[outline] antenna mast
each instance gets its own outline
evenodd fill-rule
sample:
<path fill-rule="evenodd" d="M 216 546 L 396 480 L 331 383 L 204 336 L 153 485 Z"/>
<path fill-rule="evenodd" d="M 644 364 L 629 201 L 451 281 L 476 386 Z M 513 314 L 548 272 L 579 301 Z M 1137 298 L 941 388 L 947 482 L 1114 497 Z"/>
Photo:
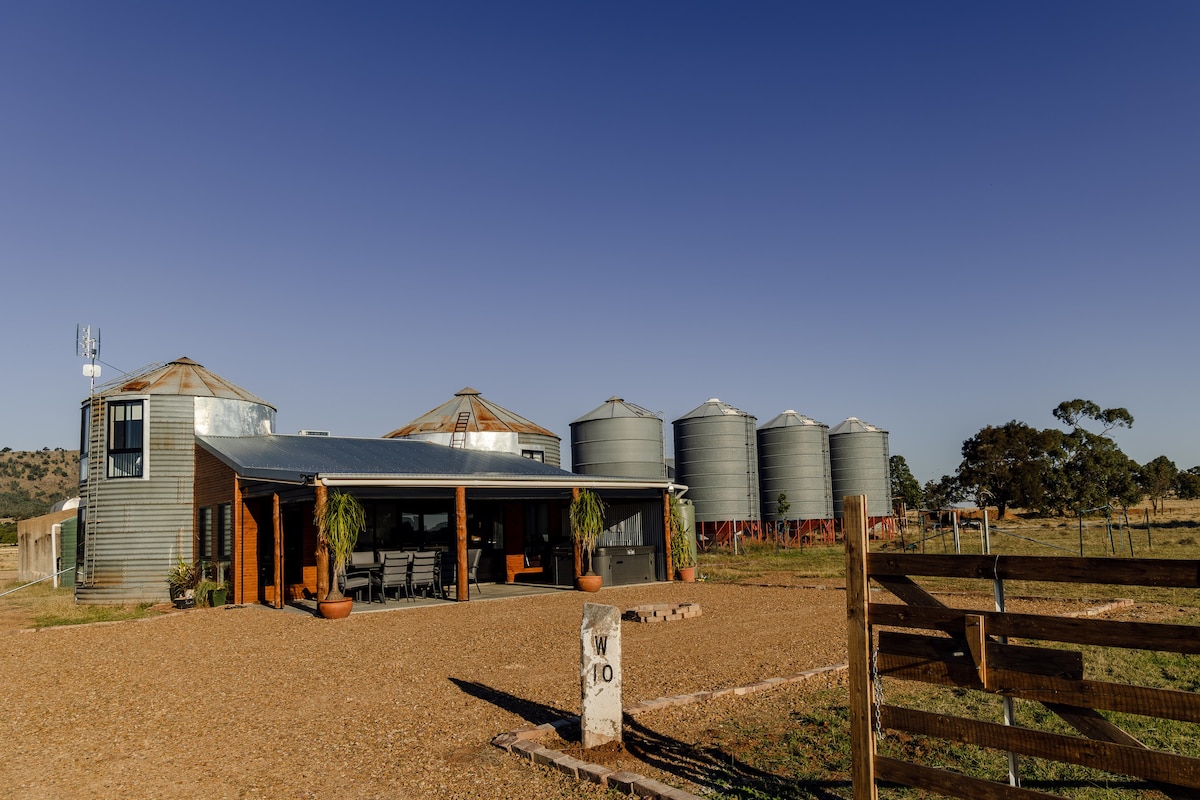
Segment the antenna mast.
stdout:
<path fill-rule="evenodd" d="M 96 328 L 93 336 L 92 325 L 77 325 L 76 344 L 76 355 L 83 358 L 90 363 L 83 364 L 83 376 L 90 378 L 90 388 L 89 395 L 94 394 L 95 386 L 95 379 L 101 375 L 101 367 L 97 364 L 100 347 L 100 328 Z"/>

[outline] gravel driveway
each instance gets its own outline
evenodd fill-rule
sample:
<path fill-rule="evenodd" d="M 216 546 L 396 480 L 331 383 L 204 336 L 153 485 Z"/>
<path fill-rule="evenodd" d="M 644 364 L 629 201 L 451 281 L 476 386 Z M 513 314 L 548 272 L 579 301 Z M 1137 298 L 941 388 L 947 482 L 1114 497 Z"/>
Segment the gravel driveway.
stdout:
<path fill-rule="evenodd" d="M 698 602 L 704 614 L 696 619 L 654 624 L 623 623 L 624 702 L 740 685 L 840 662 L 845 658 L 845 595 L 837 590 L 753 587 L 703 583 L 613 587 L 591 596 L 575 592 L 358 615 L 335 622 L 257 607 L 194 610 L 146 620 L 0 635 L 0 672 L 5 684 L 0 705 L 0 795 L 13 800 L 77 798 L 578 798 L 603 796 L 602 790 L 510 756 L 488 743 L 498 733 L 579 713 L 579 627 L 584 602 L 607 603 L 623 610 L 644 603 Z"/>

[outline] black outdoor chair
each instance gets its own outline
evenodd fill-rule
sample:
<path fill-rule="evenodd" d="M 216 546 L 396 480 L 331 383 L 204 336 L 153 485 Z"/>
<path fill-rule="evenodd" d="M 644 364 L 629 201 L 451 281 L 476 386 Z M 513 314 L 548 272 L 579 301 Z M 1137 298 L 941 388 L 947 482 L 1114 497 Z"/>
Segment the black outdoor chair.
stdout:
<path fill-rule="evenodd" d="M 354 572 L 348 573 L 344 568 L 338 577 L 340 590 L 344 596 L 348 596 L 353 592 L 355 599 L 361 601 L 361 593 L 364 588 L 367 592 L 368 603 L 371 601 L 372 586 L 371 575 L 366 572 Z"/>
<path fill-rule="evenodd" d="M 386 602 L 388 588 L 394 587 L 396 591 L 396 599 L 399 599 L 401 589 L 408 585 L 409 554 L 389 552 L 383 555 L 383 560 L 378 571 L 371 576 L 372 585 L 378 589 L 381 602 Z"/>
<path fill-rule="evenodd" d="M 440 594 L 443 599 L 448 599 L 449 595 L 448 587 L 456 585 L 457 565 L 457 552 L 453 550 L 441 552 L 438 567 L 438 585 L 440 589 Z"/>
<path fill-rule="evenodd" d="M 439 553 L 435 551 L 419 551 L 412 554 L 412 558 L 408 566 L 408 577 L 406 585 L 409 599 L 413 599 L 417 590 L 420 589 L 425 596 L 431 596 L 437 592 L 437 577 Z"/>
<path fill-rule="evenodd" d="M 482 551 L 480 548 L 472 548 L 467 551 L 468 582 L 474 582 L 476 589 L 482 592 L 478 579 L 478 572 Z"/>

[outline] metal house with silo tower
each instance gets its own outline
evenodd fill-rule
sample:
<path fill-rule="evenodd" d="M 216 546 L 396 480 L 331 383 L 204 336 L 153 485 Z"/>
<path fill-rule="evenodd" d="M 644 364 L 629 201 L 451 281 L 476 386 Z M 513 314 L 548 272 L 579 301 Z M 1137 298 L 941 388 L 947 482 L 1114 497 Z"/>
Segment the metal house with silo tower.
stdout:
<path fill-rule="evenodd" d="M 556 467 L 561 466 L 561 439 L 552 432 L 484 398 L 478 390 L 467 387 L 454 394 L 451 399 L 400 428 L 385 434 L 383 438 L 399 438 L 423 440 L 462 449 L 515 454 Z"/>
<path fill-rule="evenodd" d="M 831 542 L 835 534 L 829 431 L 828 426 L 793 410 L 786 410 L 757 429 L 761 506 L 764 519 L 785 544 L 797 536 L 802 540 Z M 779 500 L 782 494 L 787 500 L 786 514 L 781 513 Z"/>
<path fill-rule="evenodd" d="M 849 417 L 829 432 L 830 459 L 835 517 L 841 521 L 843 514 L 843 501 L 846 496 L 865 495 L 870 523 L 888 532 L 895 532 L 895 519 L 891 499 L 888 432 L 855 417 Z"/>
<path fill-rule="evenodd" d="M 688 497 L 694 505 L 697 534 L 706 545 L 736 543 L 739 536 L 748 535 L 757 538 L 761 536 L 761 523 L 756 422 L 756 417 L 713 398 L 673 422 L 677 481 L 689 487 Z"/>
<path fill-rule="evenodd" d="M 186 357 L 131 373 L 95 389 L 82 405 L 80 476 L 81 497 L 76 558 L 76 600 L 83 604 L 128 604 L 167 600 L 166 574 L 177 559 L 227 562 L 231 555 L 232 507 L 220 506 L 198 535 L 194 515 L 195 456 L 197 435 L 248 436 L 271 434 L 275 419 L 275 407 Z"/>

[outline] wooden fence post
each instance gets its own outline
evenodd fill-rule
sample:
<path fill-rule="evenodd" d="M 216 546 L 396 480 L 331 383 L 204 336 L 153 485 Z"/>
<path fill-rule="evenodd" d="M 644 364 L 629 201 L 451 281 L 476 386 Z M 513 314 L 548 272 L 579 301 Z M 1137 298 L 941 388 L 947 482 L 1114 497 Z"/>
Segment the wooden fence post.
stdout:
<path fill-rule="evenodd" d="M 874 696 L 871 669 L 872 636 L 868 623 L 869 589 L 866 559 L 868 543 L 867 497 L 860 495 L 844 497 L 843 502 L 843 518 L 846 564 L 851 741 L 852 745 L 852 783 L 854 800 L 877 800 L 874 765 L 875 745 L 872 721 Z"/>

